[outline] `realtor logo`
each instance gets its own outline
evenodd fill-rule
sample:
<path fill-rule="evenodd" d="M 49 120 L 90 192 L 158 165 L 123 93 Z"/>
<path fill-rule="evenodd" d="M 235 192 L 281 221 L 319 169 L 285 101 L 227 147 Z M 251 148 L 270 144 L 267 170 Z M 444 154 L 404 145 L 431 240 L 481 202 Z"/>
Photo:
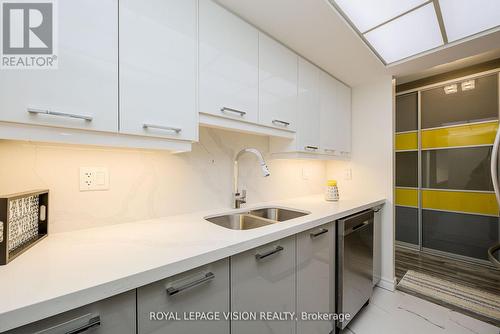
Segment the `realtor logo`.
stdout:
<path fill-rule="evenodd" d="M 21 1 L 3 0 L 1 2 L 2 38 L 1 69 L 50 69 L 57 68 L 57 57 L 55 53 L 56 39 L 56 27 L 55 2 L 50 0 L 39 2 L 30 1 L 30 2 Z"/>

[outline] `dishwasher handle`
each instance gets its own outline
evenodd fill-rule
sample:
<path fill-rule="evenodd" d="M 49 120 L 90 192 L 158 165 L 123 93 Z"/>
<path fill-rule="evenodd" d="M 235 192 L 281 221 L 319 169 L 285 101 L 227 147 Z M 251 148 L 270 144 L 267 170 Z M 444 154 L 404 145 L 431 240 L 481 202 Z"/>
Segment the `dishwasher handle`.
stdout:
<path fill-rule="evenodd" d="M 340 221 L 343 225 L 343 229 L 341 229 L 341 233 L 345 236 L 360 230 L 368 227 L 373 224 L 374 220 L 374 210 L 368 210 L 352 216 L 347 218 Z"/>

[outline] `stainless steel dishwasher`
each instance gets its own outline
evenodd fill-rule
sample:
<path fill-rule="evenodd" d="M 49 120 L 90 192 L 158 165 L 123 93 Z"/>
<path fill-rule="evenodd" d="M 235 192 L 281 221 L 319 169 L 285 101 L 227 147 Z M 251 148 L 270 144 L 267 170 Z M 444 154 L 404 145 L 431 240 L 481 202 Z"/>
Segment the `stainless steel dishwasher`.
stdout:
<path fill-rule="evenodd" d="M 372 295 L 373 267 L 373 233 L 374 211 L 370 209 L 337 221 L 337 257 L 336 274 L 337 294 L 336 309 L 338 313 L 350 314 L 350 318 L 341 322 L 337 321 L 337 327 L 341 329 L 345 328 L 363 306 L 367 304 Z"/>

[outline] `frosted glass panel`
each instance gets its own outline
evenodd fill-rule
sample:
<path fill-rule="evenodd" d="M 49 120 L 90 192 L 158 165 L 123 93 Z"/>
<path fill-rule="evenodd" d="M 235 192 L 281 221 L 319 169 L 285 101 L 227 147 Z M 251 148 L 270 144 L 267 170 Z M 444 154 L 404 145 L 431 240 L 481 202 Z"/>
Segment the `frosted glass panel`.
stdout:
<path fill-rule="evenodd" d="M 395 170 L 396 178 L 396 187 L 418 187 L 418 155 L 417 151 L 412 151 L 410 152 L 397 152 L 395 157 L 396 171 Z"/>
<path fill-rule="evenodd" d="M 417 130 L 418 126 L 418 97 L 417 93 L 411 93 L 406 95 L 396 96 L 396 132 L 401 132 L 408 131 Z"/>
<path fill-rule="evenodd" d="M 422 129 L 482 121 L 494 120 L 498 118 L 498 79 L 497 74 L 475 79 L 474 89 L 465 91 L 462 90 L 460 83 L 457 84 L 457 93 L 447 94 L 442 86 L 428 90 L 422 92 L 421 99 Z"/>
<path fill-rule="evenodd" d="M 492 147 L 488 146 L 475 147 L 446 149 L 422 151 L 422 183 L 424 188 L 464 190 L 493 191 L 493 188 L 490 173 L 490 160 Z"/>
<path fill-rule="evenodd" d="M 487 249 L 499 242 L 499 227 L 498 218 L 485 216 L 428 210 L 424 209 L 422 212 L 422 246 L 428 248 L 479 259 L 487 260 Z"/>
<path fill-rule="evenodd" d="M 364 0 L 335 0 L 335 2 L 357 27 L 359 31 L 363 33 L 368 30 L 407 11 L 412 9 L 426 2 L 426 0 L 372 0 L 368 1 Z"/>
<path fill-rule="evenodd" d="M 435 11 L 432 2 L 412 12 L 367 33 L 364 35 L 369 42 L 387 63 L 391 63 L 443 45 L 442 37 Z"/>
<path fill-rule="evenodd" d="M 396 233 L 396 240 L 407 243 L 418 245 L 419 243 L 418 213 L 418 209 L 415 208 L 396 206 L 395 209 Z"/>
<path fill-rule="evenodd" d="M 449 41 L 452 42 L 465 37 L 493 28 L 500 25 L 500 0 L 439 0 L 445 27 Z"/>

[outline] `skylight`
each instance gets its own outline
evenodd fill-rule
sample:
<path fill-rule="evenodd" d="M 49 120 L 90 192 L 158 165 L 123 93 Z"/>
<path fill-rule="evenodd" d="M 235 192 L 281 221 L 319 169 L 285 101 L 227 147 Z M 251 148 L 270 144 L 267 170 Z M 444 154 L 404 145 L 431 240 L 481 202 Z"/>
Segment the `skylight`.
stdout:
<path fill-rule="evenodd" d="M 474 35 L 500 28 L 500 0 L 359 0 L 329 0 L 337 10 L 341 13 L 385 64 L 390 64 Z"/>

